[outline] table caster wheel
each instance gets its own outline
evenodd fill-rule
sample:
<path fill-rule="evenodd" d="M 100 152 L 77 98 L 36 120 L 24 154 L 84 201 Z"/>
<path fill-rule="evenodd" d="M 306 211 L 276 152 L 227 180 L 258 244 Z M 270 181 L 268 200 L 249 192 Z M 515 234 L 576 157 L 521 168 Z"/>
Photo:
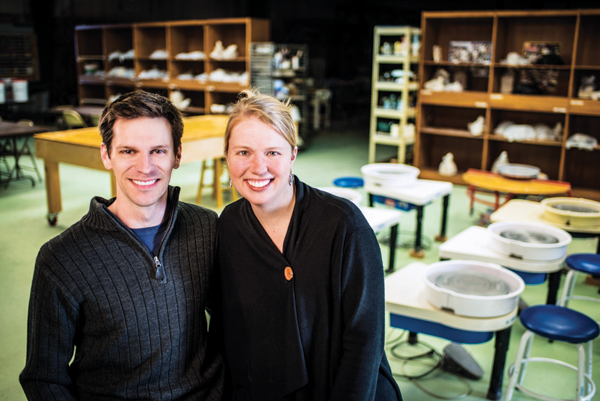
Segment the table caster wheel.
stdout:
<path fill-rule="evenodd" d="M 55 226 L 57 222 L 58 214 L 59 213 L 48 213 L 47 216 L 47 220 L 50 226 Z"/>

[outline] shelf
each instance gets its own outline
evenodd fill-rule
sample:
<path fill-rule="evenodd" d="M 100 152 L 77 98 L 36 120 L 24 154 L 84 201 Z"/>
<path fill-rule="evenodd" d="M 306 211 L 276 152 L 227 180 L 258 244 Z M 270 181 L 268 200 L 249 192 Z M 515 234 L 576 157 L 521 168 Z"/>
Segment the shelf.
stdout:
<path fill-rule="evenodd" d="M 429 134 L 445 136 L 457 137 L 482 140 L 484 135 L 476 136 L 472 134 L 467 130 L 463 130 L 446 128 L 426 127 L 422 127 L 420 132 L 424 134 Z"/>
<path fill-rule="evenodd" d="M 79 56 L 77 59 L 78 62 L 95 61 L 102 61 L 106 60 L 106 57 L 102 55 L 85 55 L 83 56 Z"/>
<path fill-rule="evenodd" d="M 422 104 L 436 105 L 455 106 L 460 107 L 481 108 L 486 109 L 488 106 L 489 95 L 485 92 L 468 91 L 458 92 L 436 92 L 425 89 L 421 89 L 420 94 L 420 100 Z"/>
<path fill-rule="evenodd" d="M 399 146 L 402 142 L 402 138 L 398 137 L 391 137 L 390 133 L 385 133 L 377 132 L 372 138 L 376 143 L 383 144 L 394 145 Z M 407 141 L 407 144 L 412 144 L 413 142 L 408 143 Z"/>
<path fill-rule="evenodd" d="M 431 168 L 420 168 L 420 172 L 419 177 L 421 179 L 425 179 L 451 182 L 456 185 L 460 185 L 469 186 L 462 178 L 462 174 L 466 172 L 466 170 L 459 170 L 456 175 L 452 176 L 444 176 L 439 174 L 438 170 Z"/>
<path fill-rule="evenodd" d="M 575 114 L 600 116 L 600 100 L 576 99 L 570 99 L 569 101 L 568 112 Z"/>
<path fill-rule="evenodd" d="M 451 67 L 471 67 L 490 68 L 491 63 L 472 63 L 456 62 L 444 61 L 436 62 L 432 60 L 427 61 L 423 61 L 423 65 L 428 66 Z"/>
<path fill-rule="evenodd" d="M 596 65 L 578 65 L 574 67 L 576 71 L 577 70 L 595 70 L 600 71 L 600 66 Z"/>
<path fill-rule="evenodd" d="M 490 107 L 509 110 L 522 110 L 550 113 L 566 113 L 569 105 L 568 98 L 564 97 L 550 96 L 534 95 L 506 94 L 494 93 L 489 96 Z"/>
<path fill-rule="evenodd" d="M 509 141 L 508 139 L 501 135 L 494 134 L 490 134 L 488 138 L 493 141 L 506 142 L 521 144 L 525 144 L 545 146 L 561 147 L 563 142 L 553 141 L 544 140 L 524 141 Z"/>
<path fill-rule="evenodd" d="M 419 56 L 411 56 L 389 55 L 384 55 L 378 54 L 375 58 L 375 62 L 385 64 L 396 64 L 411 63 L 415 64 L 419 62 Z"/>
<path fill-rule="evenodd" d="M 379 117 L 394 118 L 401 118 L 405 115 L 403 110 L 386 109 L 381 108 L 377 108 L 374 112 L 375 115 Z M 410 118 L 414 118 L 416 114 L 416 109 L 414 108 L 409 108 L 406 113 L 407 117 Z"/>
<path fill-rule="evenodd" d="M 518 64 L 518 65 L 502 63 L 494 63 L 492 67 L 497 68 L 522 69 L 528 69 L 551 70 L 569 70 L 572 68 L 567 65 L 554 65 L 532 64 Z"/>
<path fill-rule="evenodd" d="M 103 85 L 106 81 L 104 77 L 96 76 L 92 76 L 80 75 L 78 78 L 78 82 L 81 84 L 94 84 Z"/>
<path fill-rule="evenodd" d="M 377 90 L 388 91 L 403 91 L 401 90 L 417 91 L 419 87 L 418 82 L 411 82 L 407 85 L 403 83 L 399 84 L 394 82 L 385 82 L 379 81 L 375 83 L 375 87 Z"/>

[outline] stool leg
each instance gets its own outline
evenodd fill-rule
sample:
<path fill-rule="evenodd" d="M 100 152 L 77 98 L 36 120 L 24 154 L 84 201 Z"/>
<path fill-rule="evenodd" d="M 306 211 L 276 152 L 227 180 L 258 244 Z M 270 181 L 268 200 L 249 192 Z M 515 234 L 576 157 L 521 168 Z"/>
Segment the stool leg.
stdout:
<path fill-rule="evenodd" d="M 589 341 L 585 344 L 586 352 L 586 363 L 585 372 L 590 378 L 591 380 L 592 376 L 592 363 L 593 345 L 593 341 Z M 592 390 L 592 384 L 588 381 L 586 390 L 586 394 L 590 394 Z"/>
<path fill-rule="evenodd" d="M 533 336 L 531 336 L 531 340 L 527 341 L 525 349 L 524 348 L 523 359 L 526 361 L 523 365 L 522 369 L 520 369 L 519 375 L 517 383 L 520 385 L 522 385 L 524 379 L 527 363 L 527 361 L 530 356 L 533 339 Z"/>
<path fill-rule="evenodd" d="M 584 371 L 586 371 L 586 362 L 585 364 L 586 355 L 583 344 L 576 344 L 578 349 L 578 362 L 577 379 L 576 396 L 575 401 L 581 401 L 584 394 Z"/>
<path fill-rule="evenodd" d="M 512 397 L 515 387 L 517 383 L 517 378 L 520 377 L 521 366 L 525 350 L 528 346 L 528 343 L 533 340 L 534 333 L 530 331 L 526 331 L 522 338 L 520 342 L 519 348 L 517 352 L 516 359 L 513 366 L 514 368 L 513 372 L 511 376 L 504 396 L 503 401 L 510 401 Z"/>
<path fill-rule="evenodd" d="M 200 205 L 201 204 L 202 196 L 202 190 L 204 186 L 204 175 L 206 167 L 206 162 L 204 159 L 201 163 L 200 179 L 196 200 L 196 204 Z"/>
<path fill-rule="evenodd" d="M 573 292 L 577 274 L 575 270 L 570 269 L 565 280 L 565 281 L 558 306 L 568 307 L 568 301 L 571 296 Z"/>

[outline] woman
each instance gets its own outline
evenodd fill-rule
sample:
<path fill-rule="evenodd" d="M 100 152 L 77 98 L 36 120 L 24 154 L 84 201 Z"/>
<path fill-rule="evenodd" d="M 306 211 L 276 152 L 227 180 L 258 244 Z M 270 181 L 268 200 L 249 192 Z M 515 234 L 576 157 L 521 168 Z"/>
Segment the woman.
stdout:
<path fill-rule="evenodd" d="M 225 208 L 220 217 L 218 242 L 222 279 L 226 359 L 232 376 L 235 400 L 400 400 L 401 396 L 384 353 L 384 288 L 382 259 L 375 235 L 359 209 L 350 202 L 306 185 L 293 175 L 292 168 L 297 155 L 295 127 L 287 106 L 272 97 L 245 90 L 231 115 L 225 134 L 225 153 L 232 183 L 243 198 Z"/>

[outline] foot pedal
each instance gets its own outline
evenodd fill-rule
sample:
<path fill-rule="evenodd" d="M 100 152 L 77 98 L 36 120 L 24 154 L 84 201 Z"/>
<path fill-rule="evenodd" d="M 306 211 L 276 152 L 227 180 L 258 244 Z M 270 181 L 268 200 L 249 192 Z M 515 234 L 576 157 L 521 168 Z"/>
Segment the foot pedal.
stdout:
<path fill-rule="evenodd" d="M 444 370 L 457 374 L 470 379 L 477 380 L 481 378 L 484 373 L 482 369 L 467 351 L 460 345 L 456 343 L 449 343 L 444 349 L 444 353 L 441 366 Z"/>

